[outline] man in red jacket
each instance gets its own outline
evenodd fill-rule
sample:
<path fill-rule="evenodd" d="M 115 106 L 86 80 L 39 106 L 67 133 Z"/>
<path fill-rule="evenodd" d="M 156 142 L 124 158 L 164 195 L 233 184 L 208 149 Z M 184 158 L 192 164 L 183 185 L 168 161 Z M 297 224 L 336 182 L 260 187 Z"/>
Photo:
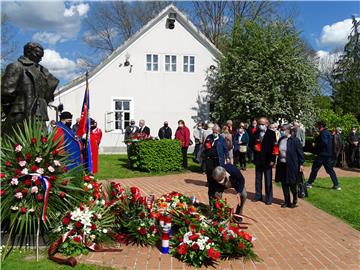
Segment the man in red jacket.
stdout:
<path fill-rule="evenodd" d="M 185 124 L 183 120 L 179 120 L 178 123 L 178 127 L 175 134 L 175 139 L 179 140 L 181 143 L 183 159 L 183 165 L 184 169 L 188 169 L 187 153 L 190 142 L 190 133 L 189 129 L 185 126 Z"/>

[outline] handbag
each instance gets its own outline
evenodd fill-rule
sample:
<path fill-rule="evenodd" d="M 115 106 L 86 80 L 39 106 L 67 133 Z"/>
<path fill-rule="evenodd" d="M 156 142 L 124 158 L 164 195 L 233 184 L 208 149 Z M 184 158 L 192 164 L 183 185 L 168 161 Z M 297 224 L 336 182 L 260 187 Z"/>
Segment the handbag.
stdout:
<path fill-rule="evenodd" d="M 190 146 L 193 145 L 193 142 L 190 138 L 189 144 Z"/>
<path fill-rule="evenodd" d="M 303 198 L 308 197 L 308 194 L 304 179 L 304 176 L 303 172 L 300 172 L 299 175 L 298 192 L 298 198 Z"/>
<path fill-rule="evenodd" d="M 240 153 L 246 153 L 247 151 L 247 146 L 245 145 L 240 145 L 239 150 Z"/>

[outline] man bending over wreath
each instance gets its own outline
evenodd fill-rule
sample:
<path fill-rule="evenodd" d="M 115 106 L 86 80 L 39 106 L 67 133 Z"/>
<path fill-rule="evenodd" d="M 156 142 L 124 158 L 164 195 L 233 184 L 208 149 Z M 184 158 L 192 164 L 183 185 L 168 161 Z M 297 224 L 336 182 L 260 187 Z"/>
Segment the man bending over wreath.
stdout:
<path fill-rule="evenodd" d="M 236 214 L 242 215 L 244 206 L 247 196 L 245 185 L 245 180 L 239 169 L 235 166 L 231 164 L 225 164 L 223 167 L 221 166 L 216 167 L 213 171 L 213 178 L 215 182 L 214 185 L 215 195 L 221 198 L 223 193 L 225 189 L 234 188 L 237 193 L 237 201 Z M 237 221 L 241 222 L 243 218 L 237 217 Z"/>

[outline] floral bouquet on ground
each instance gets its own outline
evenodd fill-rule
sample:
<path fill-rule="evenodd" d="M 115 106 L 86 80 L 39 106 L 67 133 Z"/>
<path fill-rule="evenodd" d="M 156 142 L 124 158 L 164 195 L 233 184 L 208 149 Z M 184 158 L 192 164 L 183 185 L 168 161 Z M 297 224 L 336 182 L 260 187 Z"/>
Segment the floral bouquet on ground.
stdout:
<path fill-rule="evenodd" d="M 206 235 L 204 229 L 197 232 L 194 230 L 187 231 L 184 233 L 185 230 L 180 230 L 178 234 L 174 237 L 171 243 L 173 248 L 171 250 L 171 254 L 179 259 L 184 262 L 196 267 L 201 267 L 203 264 L 208 265 L 212 264 L 220 258 L 220 253 L 214 242 Z"/>
<path fill-rule="evenodd" d="M 141 245 L 155 245 L 159 238 L 158 229 L 156 225 L 156 218 L 152 208 L 153 204 L 153 198 L 155 197 L 148 198 L 141 196 L 140 191 L 137 187 L 122 188 L 120 184 L 112 182 L 110 190 L 110 200 L 113 204 L 113 211 L 116 217 L 117 231 L 122 234 L 127 242 L 134 242 Z"/>
<path fill-rule="evenodd" d="M 0 175 L 1 187 L 0 193 L 1 197 L 1 220 L 2 228 L 8 232 L 8 240 L 5 249 L 6 251 L 10 240 L 21 239 L 17 244 L 22 245 L 24 240 L 37 234 L 42 224 L 47 229 L 55 226 L 58 221 L 59 217 L 76 203 L 83 201 L 84 194 L 78 181 L 74 179 L 68 173 L 64 165 L 67 159 L 67 156 L 54 138 L 54 133 L 47 134 L 43 132 L 43 125 L 39 122 L 24 122 L 23 128 L 18 128 L 11 137 L 8 136 L 2 139 L 1 160 L 1 165 L 2 171 Z M 7 252 L 2 252 L 6 256 Z"/>
<path fill-rule="evenodd" d="M 109 208 L 103 202 L 96 200 L 93 204 L 88 206 L 84 204 L 70 212 L 67 212 L 61 221 L 61 224 L 56 228 L 53 231 L 56 237 L 61 236 L 62 242 L 58 248 L 59 252 L 67 256 L 77 256 L 81 254 L 87 254 L 89 249 L 95 251 L 101 250 L 101 244 L 112 240 L 110 233 L 112 233 L 112 229 L 115 219 Z"/>

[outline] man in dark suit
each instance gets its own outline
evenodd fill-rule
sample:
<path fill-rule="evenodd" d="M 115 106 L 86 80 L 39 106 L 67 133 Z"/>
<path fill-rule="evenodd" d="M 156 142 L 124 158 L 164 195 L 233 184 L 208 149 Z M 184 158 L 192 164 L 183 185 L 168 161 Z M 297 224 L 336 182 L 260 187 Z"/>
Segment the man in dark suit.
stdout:
<path fill-rule="evenodd" d="M 150 136 L 150 128 L 146 126 L 145 127 L 145 122 L 144 120 L 140 120 L 139 123 L 139 133 L 143 133 L 147 135 L 148 136 Z"/>
<path fill-rule="evenodd" d="M 269 122 L 267 118 L 261 117 L 258 121 L 258 126 L 253 138 L 252 144 L 254 152 L 255 176 L 255 186 L 256 192 L 255 197 L 253 201 L 258 201 L 262 200 L 262 175 L 264 175 L 265 181 L 265 203 L 271 206 L 273 197 L 272 190 L 272 167 L 274 166 L 276 157 L 273 153 L 274 147 L 275 142 L 276 144 L 276 137 L 275 132 L 268 128 Z"/>
<path fill-rule="evenodd" d="M 164 126 L 159 129 L 158 136 L 161 139 L 171 139 L 172 137 L 172 131 L 170 127 L 169 128 L 168 123 L 166 120 L 164 123 Z"/>
<path fill-rule="evenodd" d="M 317 127 L 320 131 L 320 134 L 316 137 L 315 142 L 315 149 L 317 156 L 314 160 L 313 163 L 310 176 L 306 184 L 307 188 L 312 188 L 312 184 L 315 180 L 317 176 L 319 169 L 323 166 L 330 177 L 333 183 L 333 189 L 337 190 L 341 190 L 336 174 L 333 168 L 333 152 L 332 137 L 331 133 L 327 130 L 326 125 L 324 122 L 321 121 L 317 123 Z"/>

